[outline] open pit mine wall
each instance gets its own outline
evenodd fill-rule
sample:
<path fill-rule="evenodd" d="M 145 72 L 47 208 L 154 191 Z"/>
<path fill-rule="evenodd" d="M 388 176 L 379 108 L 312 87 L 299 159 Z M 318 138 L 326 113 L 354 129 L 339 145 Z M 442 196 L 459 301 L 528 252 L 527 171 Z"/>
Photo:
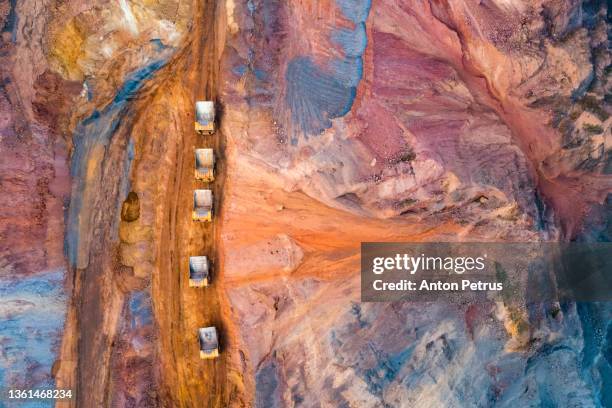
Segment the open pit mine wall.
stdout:
<path fill-rule="evenodd" d="M 1 3 L 0 106 L 1 188 L 0 251 L 1 335 L 0 380 L 2 387 L 30 388 L 56 385 L 77 390 L 75 406 L 192 406 L 209 392 L 208 382 L 192 381 L 205 366 L 187 365 L 176 371 L 172 315 L 177 294 L 162 290 L 176 261 L 163 245 L 172 235 L 178 169 L 185 165 L 185 124 L 192 120 L 193 79 L 199 75 L 190 45 L 205 17 L 216 20 L 220 71 L 217 84 L 221 131 L 227 137 L 224 201 L 218 217 L 220 309 L 224 316 L 227 369 L 218 381 L 230 383 L 222 404 L 237 406 L 530 406 L 611 406 L 612 383 L 609 346 L 612 341 L 611 310 L 604 304 L 525 305 L 359 304 L 359 242 L 375 240 L 560 240 L 609 241 L 611 216 L 609 12 L 604 1 L 478 1 L 323 0 L 319 1 L 227 0 L 203 13 L 203 2 L 87 1 L 24 0 Z"/>
<path fill-rule="evenodd" d="M 0 359 L 0 382 L 2 389 L 69 388 L 77 395 L 70 406 L 139 405 L 155 406 L 158 367 L 154 359 L 156 343 L 150 280 L 154 269 L 155 251 L 153 244 L 159 237 L 159 231 L 153 231 L 157 208 L 163 205 L 169 170 L 176 166 L 176 150 L 181 134 L 171 126 L 190 109 L 191 96 L 171 81 L 164 81 L 185 44 L 192 25 L 192 3 L 172 1 L 147 2 L 109 1 L 34 1 L 4 2 L 0 5 L 1 49 L 0 125 L 2 210 L 0 222 L 0 287 L 3 321 L 0 332 L 3 349 Z M 137 202 L 129 201 L 122 221 L 122 204 L 134 188 L 141 193 Z M 165 83 L 169 97 L 159 99 L 159 83 Z"/>
<path fill-rule="evenodd" d="M 223 108 L 222 128 L 227 137 L 227 176 L 221 225 L 225 293 L 232 308 L 233 332 L 245 357 L 246 391 L 260 407 L 305 406 L 606 406 L 612 404 L 609 345 L 612 340 L 611 310 L 604 304 L 525 305 L 359 304 L 359 242 L 429 240 L 513 241 L 552 240 L 609 241 L 612 211 L 609 14 L 605 2 L 553 1 L 252 1 L 228 5 L 227 41 L 221 67 L 220 98 Z"/>

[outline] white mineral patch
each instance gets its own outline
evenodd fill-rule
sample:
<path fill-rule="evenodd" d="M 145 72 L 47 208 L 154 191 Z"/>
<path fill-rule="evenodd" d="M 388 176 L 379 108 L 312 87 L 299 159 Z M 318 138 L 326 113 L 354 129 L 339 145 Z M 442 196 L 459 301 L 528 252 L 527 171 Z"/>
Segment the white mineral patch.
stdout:
<path fill-rule="evenodd" d="M 124 16 L 124 21 L 127 27 L 133 35 L 138 35 L 138 29 L 136 20 L 127 1 L 128 0 L 119 0 L 120 6 L 123 12 Z"/>

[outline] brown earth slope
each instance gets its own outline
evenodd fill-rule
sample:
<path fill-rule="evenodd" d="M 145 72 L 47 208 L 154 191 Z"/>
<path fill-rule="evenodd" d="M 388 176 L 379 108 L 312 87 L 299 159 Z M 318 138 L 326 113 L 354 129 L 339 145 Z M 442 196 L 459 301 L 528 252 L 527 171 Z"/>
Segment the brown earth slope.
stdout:
<path fill-rule="evenodd" d="M 138 215 L 136 219 L 116 222 L 110 208 L 86 234 L 101 228 L 109 235 L 101 239 L 96 236 L 89 252 L 89 266 L 77 269 L 73 301 L 57 380 L 59 385 L 77 388 L 76 406 L 130 405 L 165 406 L 227 406 L 229 400 L 240 403 L 240 376 L 232 375 L 227 362 L 231 349 L 224 333 L 224 322 L 220 304 L 221 269 L 216 256 L 216 223 L 196 223 L 191 220 L 194 189 L 206 186 L 194 179 L 194 148 L 212 146 L 217 154 L 217 178 L 211 187 L 215 196 L 215 208 L 222 208 L 222 191 L 224 168 L 224 135 L 220 132 L 205 137 L 196 135 L 193 128 L 193 102 L 198 99 L 215 99 L 219 48 L 218 33 L 223 27 L 223 6 L 211 1 L 195 2 L 192 28 L 185 40 L 185 46 L 145 83 L 129 106 L 129 112 L 114 133 L 113 140 L 124 134 L 124 143 L 129 143 L 133 156 L 129 173 L 129 189 L 138 196 Z M 204 289 L 188 288 L 188 257 L 194 255 L 208 255 L 215 266 L 213 286 Z M 220 330 L 223 352 L 220 358 L 210 361 L 199 360 L 197 328 L 212 325 Z M 113 160 L 106 156 L 102 163 L 105 186 L 114 176 L 121 185 L 121 168 L 113 168 Z M 135 294 L 149 305 L 136 312 L 132 308 Z M 108 206 L 118 206 L 117 201 L 110 200 Z M 119 193 L 117 199 L 126 198 Z"/>

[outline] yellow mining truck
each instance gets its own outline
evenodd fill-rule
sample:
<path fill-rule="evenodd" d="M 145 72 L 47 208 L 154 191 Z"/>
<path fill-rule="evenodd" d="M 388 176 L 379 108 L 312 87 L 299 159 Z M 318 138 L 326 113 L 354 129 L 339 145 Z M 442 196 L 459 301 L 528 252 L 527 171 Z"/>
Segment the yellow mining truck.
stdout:
<path fill-rule="evenodd" d="M 201 134 L 213 134 L 215 130 L 215 109 L 213 101 L 197 101 L 195 107 L 195 131 Z"/>
<path fill-rule="evenodd" d="M 206 256 L 194 256 L 189 258 L 189 287 L 205 287 L 209 285 L 210 281 L 210 265 L 208 260 Z"/>
<path fill-rule="evenodd" d="M 193 221 L 201 221 L 210 222 L 212 219 L 213 204 L 213 200 L 212 191 L 207 189 L 199 189 L 194 191 L 194 206 L 192 214 Z"/>
<path fill-rule="evenodd" d="M 219 346 L 218 341 L 217 332 L 215 327 L 208 327 L 204 328 L 199 328 L 198 333 L 200 348 L 200 359 L 211 359 L 215 358 L 219 356 Z"/>
<path fill-rule="evenodd" d="M 195 178 L 206 182 L 210 182 L 214 181 L 214 156 L 213 149 L 209 148 L 201 148 L 195 150 Z"/>

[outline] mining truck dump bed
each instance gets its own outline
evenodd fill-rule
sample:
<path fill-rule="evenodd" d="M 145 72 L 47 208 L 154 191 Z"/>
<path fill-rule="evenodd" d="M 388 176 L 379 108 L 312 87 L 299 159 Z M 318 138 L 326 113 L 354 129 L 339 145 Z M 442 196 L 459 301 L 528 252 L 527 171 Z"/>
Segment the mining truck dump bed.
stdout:
<path fill-rule="evenodd" d="M 200 189 L 194 191 L 194 206 L 192 216 L 193 220 L 198 221 L 206 221 L 210 222 L 212 219 L 213 204 L 213 200 L 212 191 L 207 189 Z"/>
<path fill-rule="evenodd" d="M 208 182 L 212 182 L 214 179 L 214 153 L 212 148 L 208 148 L 195 149 L 195 179 L 202 180 Z"/>
<path fill-rule="evenodd" d="M 200 357 L 203 359 L 208 359 L 218 357 L 219 353 L 218 346 L 219 348 L 218 341 L 217 332 L 215 327 L 208 327 L 204 328 L 200 328 L 198 331 L 200 348 Z"/>
<path fill-rule="evenodd" d="M 214 126 L 215 120 L 215 107 L 213 101 L 197 101 L 195 108 L 195 129 L 197 133 L 204 134 L 212 134 L 215 130 Z"/>
<path fill-rule="evenodd" d="M 206 256 L 194 256 L 189 258 L 189 287 L 206 287 L 210 282 L 210 265 L 208 260 Z"/>

